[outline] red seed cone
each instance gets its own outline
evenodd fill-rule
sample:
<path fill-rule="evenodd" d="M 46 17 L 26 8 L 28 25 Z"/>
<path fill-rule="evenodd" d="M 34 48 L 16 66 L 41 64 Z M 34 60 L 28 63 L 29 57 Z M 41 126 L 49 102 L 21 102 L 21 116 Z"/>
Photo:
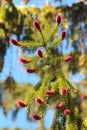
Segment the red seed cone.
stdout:
<path fill-rule="evenodd" d="M 36 70 L 37 69 L 27 68 L 26 71 L 28 73 L 34 73 Z"/>
<path fill-rule="evenodd" d="M 72 60 L 72 56 L 69 56 L 65 58 L 64 61 L 67 62 L 71 61 Z"/>
<path fill-rule="evenodd" d="M 61 37 L 63 41 L 64 40 L 66 36 L 66 31 L 64 29 L 61 33 Z"/>
<path fill-rule="evenodd" d="M 62 88 L 61 89 L 60 94 L 63 95 L 65 95 L 67 92 L 68 91 L 66 87 Z"/>
<path fill-rule="evenodd" d="M 35 102 L 39 104 L 43 104 L 44 102 L 44 100 L 42 98 L 38 97 L 36 97 L 35 100 Z"/>
<path fill-rule="evenodd" d="M 47 90 L 46 89 L 45 94 L 50 96 L 54 94 L 55 92 L 55 90 Z"/>
<path fill-rule="evenodd" d="M 69 115 L 71 112 L 71 110 L 67 109 L 65 109 L 64 112 L 65 115 Z"/>
<path fill-rule="evenodd" d="M 39 57 L 42 58 L 43 56 L 42 50 L 38 49 L 38 53 L 37 51 Z"/>
<path fill-rule="evenodd" d="M 26 107 L 27 105 L 25 102 L 19 99 L 18 101 L 17 99 L 17 103 L 18 107 Z"/>
<path fill-rule="evenodd" d="M 56 17 L 56 22 L 58 25 L 62 22 L 62 18 L 61 14 L 58 14 Z"/>
<path fill-rule="evenodd" d="M 37 121 L 41 119 L 41 117 L 39 115 L 35 114 L 33 114 L 32 117 L 32 119 Z"/>
<path fill-rule="evenodd" d="M 10 41 L 13 45 L 18 46 L 20 46 L 19 42 L 15 39 L 13 38 L 11 38 Z"/>
<path fill-rule="evenodd" d="M 65 107 L 65 103 L 64 102 L 60 102 L 62 103 L 57 104 L 56 109 L 61 109 Z"/>
<path fill-rule="evenodd" d="M 21 63 L 26 64 L 32 62 L 24 58 L 20 58 L 19 61 Z"/>
<path fill-rule="evenodd" d="M 39 21 L 35 20 L 33 23 L 34 27 L 38 30 L 41 31 L 41 29 Z"/>

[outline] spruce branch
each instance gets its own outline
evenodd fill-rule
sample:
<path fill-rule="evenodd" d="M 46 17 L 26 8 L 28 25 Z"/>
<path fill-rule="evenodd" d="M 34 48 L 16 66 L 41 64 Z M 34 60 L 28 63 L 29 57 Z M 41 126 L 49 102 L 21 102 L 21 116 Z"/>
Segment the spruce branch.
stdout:
<path fill-rule="evenodd" d="M 46 45 L 45 40 L 41 29 L 40 33 L 43 41 L 43 46 L 46 50 Z"/>

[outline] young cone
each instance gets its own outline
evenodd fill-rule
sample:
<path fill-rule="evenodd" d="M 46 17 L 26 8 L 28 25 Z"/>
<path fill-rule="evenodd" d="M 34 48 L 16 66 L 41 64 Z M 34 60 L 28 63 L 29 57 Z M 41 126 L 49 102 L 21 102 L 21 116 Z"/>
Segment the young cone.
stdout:
<path fill-rule="evenodd" d="M 37 52 L 39 57 L 42 58 L 43 56 L 43 54 L 41 50 L 39 49 L 38 48 L 38 52 Z"/>
<path fill-rule="evenodd" d="M 72 60 L 72 56 L 69 56 L 65 58 L 64 61 L 67 62 L 71 61 Z"/>
<path fill-rule="evenodd" d="M 60 94 L 63 95 L 65 95 L 67 92 L 68 91 L 66 87 L 62 88 L 61 89 Z"/>
<path fill-rule="evenodd" d="M 32 119 L 37 121 L 41 119 L 41 117 L 39 115 L 35 114 L 33 114 L 32 117 Z"/>
<path fill-rule="evenodd" d="M 37 69 L 27 68 L 26 71 L 28 73 L 34 73 L 36 70 Z"/>
<path fill-rule="evenodd" d="M 46 95 L 50 96 L 54 94 L 56 92 L 53 90 L 46 90 L 45 93 Z"/>
<path fill-rule="evenodd" d="M 25 102 L 19 99 L 18 101 L 17 99 L 17 103 L 18 107 L 26 107 L 27 105 Z"/>
<path fill-rule="evenodd" d="M 62 22 L 62 18 L 61 14 L 58 14 L 56 17 L 56 22 L 58 25 Z"/>
<path fill-rule="evenodd" d="M 38 30 L 41 31 L 41 29 L 39 21 L 35 20 L 33 23 L 34 27 Z"/>
<path fill-rule="evenodd" d="M 64 29 L 61 33 L 61 37 L 63 41 L 64 40 L 66 36 L 66 31 Z"/>
<path fill-rule="evenodd" d="M 35 100 L 35 102 L 39 104 L 43 104 L 44 102 L 44 100 L 42 98 L 38 97 L 36 97 Z"/>
<path fill-rule="evenodd" d="M 20 58 L 19 61 L 21 63 L 26 64 L 32 62 L 24 58 Z"/>
<path fill-rule="evenodd" d="M 61 109 L 65 107 L 65 104 L 66 103 L 63 102 L 59 103 L 56 107 L 56 109 Z"/>
<path fill-rule="evenodd" d="M 65 115 L 69 115 L 71 112 L 71 110 L 67 109 L 65 109 L 64 112 Z"/>
<path fill-rule="evenodd" d="M 11 43 L 16 46 L 20 46 L 19 42 L 17 40 L 13 38 L 10 39 L 10 43 Z"/>

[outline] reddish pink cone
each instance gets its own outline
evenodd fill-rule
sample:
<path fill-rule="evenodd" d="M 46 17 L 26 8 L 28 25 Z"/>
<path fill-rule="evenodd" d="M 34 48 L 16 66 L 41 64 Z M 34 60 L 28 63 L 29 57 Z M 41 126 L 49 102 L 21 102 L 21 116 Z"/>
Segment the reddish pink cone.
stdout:
<path fill-rule="evenodd" d="M 62 20 L 62 17 L 59 13 L 56 17 L 56 23 L 59 25 L 60 24 Z"/>
<path fill-rule="evenodd" d="M 27 68 L 26 71 L 28 73 L 34 73 L 36 70 L 37 69 Z"/>
<path fill-rule="evenodd" d="M 38 51 L 38 56 L 42 58 L 43 56 L 43 54 L 41 50 L 39 48 Z"/>
<path fill-rule="evenodd" d="M 38 30 L 41 31 L 40 25 L 39 21 L 35 20 L 33 23 L 34 27 Z"/>
<path fill-rule="evenodd" d="M 17 99 L 17 105 L 20 107 L 26 107 L 27 105 L 25 102 L 19 99 L 18 101 Z"/>
<path fill-rule="evenodd" d="M 56 107 L 56 109 L 61 109 L 65 107 L 65 104 L 66 103 L 63 102 L 59 103 Z"/>
<path fill-rule="evenodd" d="M 38 97 L 36 97 L 35 100 L 35 102 L 39 104 L 43 104 L 44 102 L 44 100 L 42 98 Z"/>
<path fill-rule="evenodd" d="M 72 56 L 69 56 L 65 58 L 64 61 L 67 62 L 71 61 L 72 60 Z"/>
<path fill-rule="evenodd" d="M 32 119 L 37 121 L 41 119 L 41 117 L 36 114 L 33 114 L 32 117 Z"/>
<path fill-rule="evenodd" d="M 66 36 L 66 31 L 64 29 L 61 33 L 61 34 L 62 39 L 63 41 Z"/>
<path fill-rule="evenodd" d="M 67 109 L 65 109 L 64 112 L 65 115 L 69 115 L 71 112 L 71 110 Z"/>
<path fill-rule="evenodd" d="M 56 92 L 53 90 L 47 90 L 46 89 L 45 94 L 50 96 L 54 94 Z"/>
<path fill-rule="evenodd" d="M 65 95 L 67 92 L 68 91 L 66 87 L 62 88 L 61 89 L 60 94 L 63 95 Z"/>
<path fill-rule="evenodd" d="M 21 63 L 26 64 L 32 62 L 24 58 L 20 58 L 19 61 Z"/>
<path fill-rule="evenodd" d="M 19 42 L 15 39 L 11 38 L 10 41 L 10 42 L 16 46 L 20 46 Z"/>

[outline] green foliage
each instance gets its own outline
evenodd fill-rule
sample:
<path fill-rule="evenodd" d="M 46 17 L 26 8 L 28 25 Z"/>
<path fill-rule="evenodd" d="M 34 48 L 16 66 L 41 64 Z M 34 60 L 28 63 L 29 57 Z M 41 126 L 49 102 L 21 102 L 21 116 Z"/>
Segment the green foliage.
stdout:
<path fill-rule="evenodd" d="M 58 56 L 57 58 L 57 54 L 55 57 L 55 52 L 54 54 L 51 50 L 53 47 L 61 42 L 61 38 L 59 38 L 55 40 L 55 35 L 53 35 L 55 31 L 54 26 L 53 28 L 49 35 L 48 36 L 48 40 L 46 43 L 46 38 L 43 36 L 45 36 L 41 27 L 41 31 L 38 32 L 38 30 L 35 30 L 35 32 L 37 31 L 38 33 L 38 42 L 40 37 L 40 41 L 42 41 L 42 47 L 44 48 L 43 55 L 43 57 L 35 56 L 36 58 L 35 60 L 33 56 L 30 58 L 31 57 L 27 57 L 28 59 L 32 59 L 30 63 L 29 62 L 29 67 L 32 68 L 32 67 L 36 69 L 36 73 L 40 76 L 40 82 L 35 86 L 31 89 L 31 93 L 29 92 L 27 92 L 25 100 L 27 104 L 27 111 L 30 118 L 31 118 L 33 113 L 34 113 L 41 116 L 39 117 L 43 117 L 45 113 L 47 108 L 52 107 L 53 107 L 56 113 L 54 116 L 53 122 L 50 128 L 50 130 L 59 129 L 64 129 L 68 130 L 69 128 L 73 128 L 74 125 L 75 129 L 79 129 L 83 127 L 82 124 L 82 118 L 77 114 L 79 111 L 79 115 L 80 113 L 79 108 L 75 105 L 75 101 L 77 89 L 77 87 L 72 84 L 65 76 L 61 66 L 63 61 L 63 56 Z M 67 108 L 71 110 L 71 114 L 67 116 L 63 114 L 64 109 L 59 110 L 55 110 L 56 108 L 56 104 L 61 103 L 59 102 L 64 102 L 65 104 L 65 108 Z M 36 105 L 38 104 L 34 100 L 38 97 L 44 99 L 44 102 L 45 103 Z M 54 90 L 55 93 L 54 94 L 50 96 L 45 94 L 46 90 Z M 67 94 L 63 95 L 61 95 L 61 89 L 64 87 L 66 87 L 68 91 Z M 59 118 L 62 118 L 63 120 L 63 124 L 62 121 L 58 123 Z M 35 42 L 33 41 L 32 47 L 35 47 Z M 53 40 L 51 42 L 50 38 L 53 36 Z M 49 41 L 51 43 L 48 45 Z M 41 46 L 38 43 L 39 47 Z M 26 64 L 25 67 L 28 67 Z M 75 109 L 78 109 L 76 112 Z M 31 45 L 26 44 L 29 46 Z M 77 125 L 79 124 L 80 126 Z M 57 28 L 57 25 L 56 26 Z M 42 37 L 42 40 L 41 39 Z M 24 45 L 25 47 L 25 44 Z M 36 45 L 37 47 L 37 44 Z"/>
<path fill-rule="evenodd" d="M 48 34 L 46 29 L 46 35 L 45 33 L 46 37 L 46 43 L 47 43 L 51 40 L 52 40 L 57 29 L 57 26 L 59 25 L 56 24 L 52 26 L 50 32 L 48 30 Z"/>
<path fill-rule="evenodd" d="M 59 38 L 57 39 L 51 43 L 52 44 L 48 47 L 51 49 L 52 48 L 57 44 L 61 42 L 61 38 Z"/>
<path fill-rule="evenodd" d="M 21 44 L 20 45 L 24 47 L 35 47 L 33 48 L 42 46 L 44 45 L 38 42 L 38 40 L 35 44 L 35 41 L 23 41 L 19 43 Z"/>

